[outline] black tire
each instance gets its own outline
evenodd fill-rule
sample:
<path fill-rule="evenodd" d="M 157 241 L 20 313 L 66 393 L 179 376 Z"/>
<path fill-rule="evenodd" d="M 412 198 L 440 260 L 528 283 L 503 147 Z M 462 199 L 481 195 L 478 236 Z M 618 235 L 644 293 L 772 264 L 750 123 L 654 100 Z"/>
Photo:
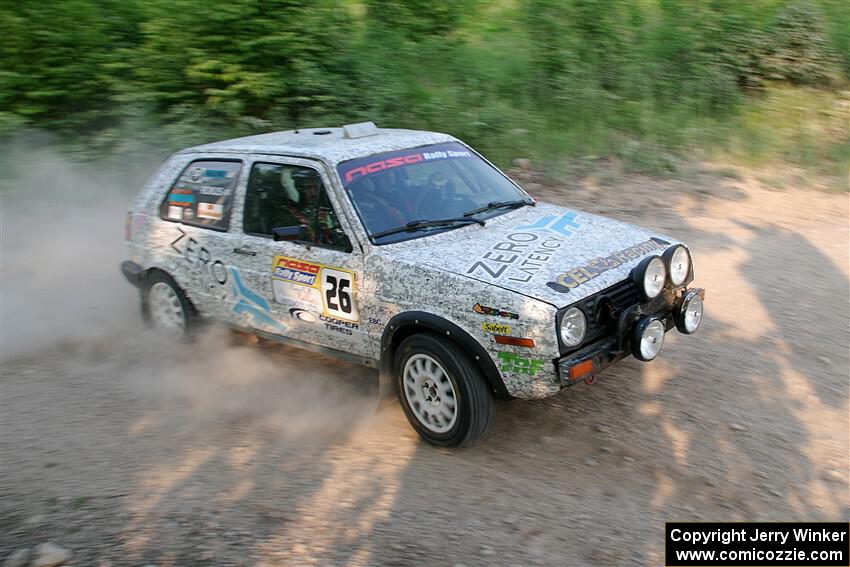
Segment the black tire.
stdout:
<path fill-rule="evenodd" d="M 150 274 L 141 290 L 142 298 L 142 308 L 144 321 L 156 330 L 160 330 L 151 312 L 151 291 L 158 284 L 165 284 L 173 291 L 182 309 L 182 319 L 183 323 L 180 338 L 187 339 L 194 335 L 200 325 L 200 319 L 197 311 L 191 302 L 180 287 L 171 276 L 164 272 L 160 271 L 155 271 Z"/>
<path fill-rule="evenodd" d="M 431 334 L 419 334 L 406 338 L 399 346 L 394 356 L 393 370 L 399 401 L 409 422 L 422 438 L 433 445 L 445 447 L 458 447 L 468 445 L 482 436 L 487 430 L 493 418 L 495 406 L 493 396 L 479 369 L 465 353 L 455 344 Z M 455 407 L 456 417 L 453 425 L 446 432 L 435 432 L 422 422 L 408 400 L 409 396 L 415 396 L 413 387 L 407 395 L 405 389 L 410 385 L 405 383 L 404 371 L 408 361 L 416 355 L 425 355 L 435 360 L 443 368 L 455 394 Z"/>

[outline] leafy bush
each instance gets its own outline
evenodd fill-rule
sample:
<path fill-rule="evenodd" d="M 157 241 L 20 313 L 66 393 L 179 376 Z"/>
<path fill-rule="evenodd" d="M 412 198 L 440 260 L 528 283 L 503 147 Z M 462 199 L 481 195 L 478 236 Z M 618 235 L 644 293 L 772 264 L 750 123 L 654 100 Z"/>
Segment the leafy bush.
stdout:
<path fill-rule="evenodd" d="M 730 124 L 760 98 L 760 91 L 776 80 L 825 88 L 847 85 L 840 72 L 849 69 L 847 7 L 841 0 L 714 0 L 710 3 L 687 0 L 524 0 L 436 2 L 391 0 L 317 0 L 307 3 L 290 0 L 240 0 L 211 4 L 198 0 L 65 0 L 49 3 L 0 3 L 0 58 L 0 126 L 6 134 L 21 128 L 42 128 L 61 133 L 79 153 L 126 152 L 150 142 L 166 150 L 213 139 L 295 127 L 372 120 L 381 125 L 442 130 L 463 137 L 502 163 L 522 154 L 555 164 L 567 157 L 598 155 L 617 156 L 627 167 L 661 174 L 676 166 L 676 154 L 691 154 L 697 136 L 722 144 L 719 125 Z"/>

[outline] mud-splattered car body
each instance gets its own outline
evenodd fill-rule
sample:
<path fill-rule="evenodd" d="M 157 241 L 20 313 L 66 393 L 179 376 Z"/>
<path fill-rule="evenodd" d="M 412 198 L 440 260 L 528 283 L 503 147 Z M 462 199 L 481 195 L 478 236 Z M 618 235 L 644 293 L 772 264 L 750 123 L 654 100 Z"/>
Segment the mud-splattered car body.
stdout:
<path fill-rule="evenodd" d="M 359 126 L 274 133 L 226 141 L 184 150 L 170 157 L 142 189 L 127 215 L 128 260 L 122 267 L 129 280 L 144 288 L 152 273 L 165 273 L 178 285 L 199 316 L 219 320 L 265 336 L 390 371 L 393 353 L 403 339 L 423 329 L 456 344 L 483 375 L 491 391 L 500 397 L 542 398 L 578 381 L 589 381 L 610 363 L 635 351 L 634 328 L 644 318 L 660 319 L 665 332 L 681 324 L 684 299 L 703 292 L 686 288 L 694 277 L 688 251 L 685 281 L 674 284 L 667 280 L 655 298 L 646 298 L 634 270 L 648 259 L 677 247 L 677 240 L 609 219 L 534 201 L 470 148 L 446 134 Z M 423 230 L 413 227 L 380 241 L 367 213 L 375 213 L 380 175 L 396 175 L 410 164 L 431 160 L 462 168 L 475 161 L 476 174 L 491 180 L 470 184 L 470 194 L 447 193 L 445 174 L 435 174 L 420 183 L 403 178 L 410 191 L 435 183 L 417 205 L 421 213 L 439 196 L 480 206 L 491 181 L 526 202 L 465 217 L 473 220 Z M 307 183 L 323 192 L 314 208 L 303 205 L 297 219 L 333 218 L 316 223 L 309 239 L 274 233 L 281 221 L 261 219 L 272 200 L 263 183 L 270 179 L 280 192 Z M 560 328 L 565 311 L 576 306 L 585 318 L 585 336 L 576 346 L 565 345 Z M 287 216 L 299 197 L 277 208 Z M 354 183 L 375 183 L 355 194 Z M 355 201 L 358 194 L 370 195 L 370 203 Z M 476 201 L 475 186 L 483 189 L 482 197 Z M 456 184 L 467 178 L 460 168 Z"/>

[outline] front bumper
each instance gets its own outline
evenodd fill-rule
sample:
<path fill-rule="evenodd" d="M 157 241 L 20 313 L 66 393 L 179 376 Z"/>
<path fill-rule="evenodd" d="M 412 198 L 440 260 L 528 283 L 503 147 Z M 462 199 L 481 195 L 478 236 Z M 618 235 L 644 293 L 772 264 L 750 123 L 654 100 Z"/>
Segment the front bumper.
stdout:
<path fill-rule="evenodd" d="M 143 268 L 138 264 L 131 261 L 124 261 L 121 265 L 121 271 L 130 283 L 137 287 L 141 287 Z"/>
<path fill-rule="evenodd" d="M 617 323 L 616 331 L 612 335 L 599 339 L 577 351 L 568 354 L 556 360 L 555 364 L 562 387 L 572 385 L 580 381 L 592 383 L 599 374 L 614 363 L 632 354 L 632 335 L 636 324 L 644 317 L 656 317 L 664 323 L 665 333 L 677 327 L 677 319 L 684 298 L 690 292 L 697 292 L 703 300 L 706 291 L 701 288 L 682 289 L 676 292 L 673 301 L 653 310 L 648 310 L 642 305 L 635 305 L 621 314 Z"/>

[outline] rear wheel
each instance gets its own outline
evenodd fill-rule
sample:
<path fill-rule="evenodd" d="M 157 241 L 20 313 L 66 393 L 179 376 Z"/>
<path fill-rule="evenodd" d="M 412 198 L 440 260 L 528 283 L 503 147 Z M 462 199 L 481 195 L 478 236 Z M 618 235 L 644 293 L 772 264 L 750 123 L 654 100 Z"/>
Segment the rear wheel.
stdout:
<path fill-rule="evenodd" d="M 144 292 L 144 304 L 148 320 L 157 332 L 169 337 L 177 339 L 186 337 L 194 328 L 196 313 L 194 307 L 174 280 L 166 274 L 161 272 L 155 272 L 150 278 Z"/>
<path fill-rule="evenodd" d="M 493 417 L 494 403 L 492 395 L 479 369 L 471 361 L 467 355 L 454 344 L 430 334 L 418 334 L 405 339 L 398 348 L 394 361 L 394 372 L 400 402 L 408 420 L 421 437 L 430 443 L 440 446 L 464 446 L 474 441 L 485 433 Z"/>

